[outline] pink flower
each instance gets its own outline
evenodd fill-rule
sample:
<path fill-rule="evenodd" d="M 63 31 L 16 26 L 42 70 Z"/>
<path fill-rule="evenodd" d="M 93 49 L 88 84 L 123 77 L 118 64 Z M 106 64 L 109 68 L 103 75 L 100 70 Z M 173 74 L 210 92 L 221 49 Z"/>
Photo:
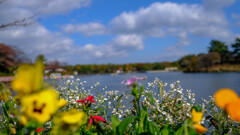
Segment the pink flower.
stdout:
<path fill-rule="evenodd" d="M 91 125 L 95 119 L 96 124 L 97 122 L 98 124 L 100 120 L 101 121 L 105 122 L 107 121 L 100 116 L 94 116 L 90 115 L 90 117 L 91 117 L 89 121 L 89 125 Z"/>
<path fill-rule="evenodd" d="M 139 80 L 145 80 L 147 78 L 145 77 L 138 77 L 134 76 L 132 77 L 128 80 L 127 81 L 125 84 L 128 86 L 130 86 L 134 83 L 135 83 Z"/>
<path fill-rule="evenodd" d="M 36 130 L 36 132 L 40 132 L 44 131 L 44 128 L 40 127 Z"/>

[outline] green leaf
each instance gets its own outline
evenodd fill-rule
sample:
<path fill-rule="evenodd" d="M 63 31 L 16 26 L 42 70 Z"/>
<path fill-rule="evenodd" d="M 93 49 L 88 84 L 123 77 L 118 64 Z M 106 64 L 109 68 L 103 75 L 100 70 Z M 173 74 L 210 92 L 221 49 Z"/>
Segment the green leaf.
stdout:
<path fill-rule="evenodd" d="M 35 121 L 29 121 L 26 125 L 25 127 L 29 129 L 36 129 L 40 127 L 41 126 L 43 125 Z"/>
<path fill-rule="evenodd" d="M 201 107 L 196 105 L 197 106 L 193 106 L 192 109 L 194 108 L 197 112 L 201 112 L 202 110 L 202 108 Z"/>
<path fill-rule="evenodd" d="M 155 135 L 157 132 L 157 135 L 161 134 L 160 133 L 160 131 L 158 125 L 153 121 L 148 121 L 149 125 L 149 127 L 151 134 Z"/>
<path fill-rule="evenodd" d="M 147 93 L 145 95 L 147 96 L 150 101 L 151 104 L 153 104 L 154 100 L 153 96 L 151 94 Z"/>
<path fill-rule="evenodd" d="M 144 89 L 144 86 L 141 86 L 140 89 L 140 95 L 141 95 Z"/>
<path fill-rule="evenodd" d="M 111 118 L 112 125 L 115 132 L 116 132 L 116 130 L 117 126 L 121 123 L 120 122 L 116 116 L 112 115 Z"/>
<path fill-rule="evenodd" d="M 129 124 L 133 122 L 133 120 L 137 117 L 128 117 L 123 120 L 121 122 L 117 127 L 117 134 L 120 135 L 124 135 L 124 133 L 129 125 Z"/>
<path fill-rule="evenodd" d="M 7 112 L 6 105 L 7 104 L 3 104 L 3 106 L 2 106 L 4 114 L 7 120 L 8 120 L 9 117 Z"/>
<path fill-rule="evenodd" d="M 173 134 L 176 135 L 182 135 L 184 130 L 184 127 L 182 126 Z"/>
<path fill-rule="evenodd" d="M 169 132 L 167 128 L 165 126 L 165 128 L 161 130 L 161 134 L 164 135 L 169 135 Z"/>
<path fill-rule="evenodd" d="M 136 97 L 137 99 L 138 97 L 138 90 L 137 86 L 136 86 L 132 88 L 132 95 Z"/>

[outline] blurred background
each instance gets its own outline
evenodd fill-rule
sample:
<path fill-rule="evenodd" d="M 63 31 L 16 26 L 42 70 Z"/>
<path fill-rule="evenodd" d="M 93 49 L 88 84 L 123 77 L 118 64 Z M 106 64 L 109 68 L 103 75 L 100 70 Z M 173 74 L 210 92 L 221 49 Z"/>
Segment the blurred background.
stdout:
<path fill-rule="evenodd" d="M 9 83 L 13 78 L 13 76 L 18 66 L 24 63 L 34 63 L 39 60 L 43 61 L 45 68 L 45 78 L 48 79 L 53 75 L 58 78 L 74 79 L 79 78 L 93 83 L 98 81 L 112 89 L 120 89 L 124 87 L 120 82 L 134 76 L 142 77 L 147 76 L 148 80 L 145 81 L 145 85 L 156 77 L 163 81 L 170 83 L 180 79 L 184 89 L 192 89 L 196 93 L 203 93 L 198 98 L 211 96 L 218 88 L 227 87 L 234 89 L 240 94 L 239 86 L 240 56 L 240 0 L 196 0 L 192 1 L 184 0 L 133 0 L 129 1 L 125 0 L 118 1 L 104 0 L 28 0 L 0 0 L 0 82 Z"/>

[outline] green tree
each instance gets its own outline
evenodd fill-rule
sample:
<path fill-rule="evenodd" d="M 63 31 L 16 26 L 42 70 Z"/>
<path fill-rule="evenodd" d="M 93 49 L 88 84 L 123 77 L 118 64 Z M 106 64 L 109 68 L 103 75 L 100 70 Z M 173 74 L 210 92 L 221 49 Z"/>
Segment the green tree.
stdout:
<path fill-rule="evenodd" d="M 36 56 L 35 61 L 38 62 L 36 61 L 40 61 L 44 63 L 47 61 L 47 60 L 43 54 L 38 54 L 40 55 Z"/>
<path fill-rule="evenodd" d="M 235 62 L 240 63 L 240 38 L 236 38 L 235 41 L 235 42 L 236 43 L 232 44 L 232 48 L 235 49 L 233 51 L 234 59 L 235 57 Z"/>
<path fill-rule="evenodd" d="M 207 49 L 210 49 L 208 50 L 209 54 L 211 52 L 216 52 L 220 54 L 221 56 L 221 63 L 225 62 L 226 61 L 225 58 L 226 60 L 225 56 L 228 52 L 228 46 L 224 43 L 220 41 L 216 40 L 212 40 L 210 43 L 211 46 Z"/>
<path fill-rule="evenodd" d="M 196 72 L 198 69 L 198 57 L 195 55 L 189 55 L 182 57 L 179 61 L 180 65 L 184 72 Z"/>

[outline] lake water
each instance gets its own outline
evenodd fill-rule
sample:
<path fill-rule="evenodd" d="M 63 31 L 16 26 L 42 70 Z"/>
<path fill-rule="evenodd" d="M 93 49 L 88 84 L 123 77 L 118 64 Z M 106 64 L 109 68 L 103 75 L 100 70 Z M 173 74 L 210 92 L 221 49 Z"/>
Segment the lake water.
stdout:
<path fill-rule="evenodd" d="M 214 94 L 218 89 L 223 88 L 230 88 L 234 90 L 240 95 L 240 73 L 230 72 L 232 73 L 192 73 L 172 72 L 163 72 L 159 73 L 134 73 L 126 74 L 112 75 L 108 74 L 98 75 L 93 75 L 77 76 L 74 78 L 80 78 L 81 81 L 87 81 L 86 85 L 86 89 L 98 82 L 100 83 L 100 88 L 107 86 L 107 90 L 118 90 L 125 93 L 127 89 L 127 87 L 120 83 L 124 80 L 126 80 L 133 76 L 142 77 L 147 77 L 147 80 L 143 81 L 138 81 L 141 83 L 145 85 L 146 87 L 148 82 L 153 82 L 155 78 L 156 77 L 157 77 L 162 81 L 166 83 L 168 83 L 168 88 L 167 86 L 166 90 L 170 89 L 169 84 L 179 80 L 182 88 L 186 91 L 186 89 L 191 89 L 194 94 L 195 92 L 195 97 L 198 103 L 199 102 L 200 102 L 202 98 L 208 99 L 209 96 Z"/>

